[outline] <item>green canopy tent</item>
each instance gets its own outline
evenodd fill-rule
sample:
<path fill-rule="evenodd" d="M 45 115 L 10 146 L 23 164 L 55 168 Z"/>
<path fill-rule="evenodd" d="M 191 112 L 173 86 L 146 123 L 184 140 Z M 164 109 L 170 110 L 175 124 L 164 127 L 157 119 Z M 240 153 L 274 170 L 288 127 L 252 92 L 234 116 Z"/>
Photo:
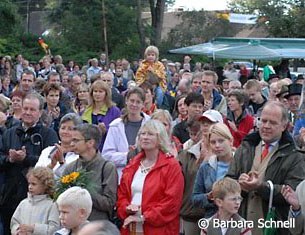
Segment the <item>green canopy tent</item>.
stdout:
<path fill-rule="evenodd" d="M 214 58 L 218 59 L 215 55 L 218 50 L 222 50 L 240 46 L 245 46 L 244 50 L 238 56 L 232 49 L 232 54 L 225 57 L 228 58 L 241 59 L 245 58 L 251 51 L 255 46 L 246 46 L 252 44 L 254 42 L 262 47 L 272 50 L 277 54 L 279 54 L 279 58 L 305 58 L 305 38 L 236 38 L 224 37 L 220 37 L 212 40 L 210 42 L 171 50 L 169 50 L 170 53 L 183 54 L 189 54 L 202 55 L 212 57 L 214 52 Z M 260 59 L 258 58 L 253 58 L 253 57 L 249 59 Z M 246 48 L 250 49 L 247 52 Z M 277 55 L 274 57 L 278 59 Z"/>
<path fill-rule="evenodd" d="M 273 60 L 280 59 L 280 54 L 274 50 L 268 48 L 262 45 L 260 45 L 259 41 L 254 41 L 254 40 L 244 45 L 232 46 L 220 49 L 214 50 L 212 54 L 214 59 L 217 58 L 239 59 L 244 59 L 249 60 L 247 59 L 260 60 Z"/>
<path fill-rule="evenodd" d="M 180 54 L 184 54 L 201 55 L 205 55 L 211 57 L 213 52 L 214 51 L 219 49 L 226 48 L 227 46 L 226 44 L 222 44 L 214 45 L 213 43 L 209 42 L 207 43 L 205 43 L 191 46 L 175 49 L 168 51 L 171 53 Z"/>

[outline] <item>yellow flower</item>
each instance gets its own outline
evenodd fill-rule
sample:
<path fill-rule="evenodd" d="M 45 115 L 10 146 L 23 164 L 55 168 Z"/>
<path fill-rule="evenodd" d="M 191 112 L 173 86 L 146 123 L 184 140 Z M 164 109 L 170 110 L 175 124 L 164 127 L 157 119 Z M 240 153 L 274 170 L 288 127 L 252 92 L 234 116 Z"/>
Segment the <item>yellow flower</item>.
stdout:
<path fill-rule="evenodd" d="M 74 181 L 79 177 L 80 173 L 78 172 L 73 172 L 70 174 L 71 180 L 72 181 Z"/>
<path fill-rule="evenodd" d="M 66 175 L 62 177 L 61 180 L 62 183 L 66 184 L 70 182 L 70 178 L 69 175 Z"/>
<path fill-rule="evenodd" d="M 78 172 L 73 172 L 68 175 L 66 175 L 61 178 L 61 182 L 65 184 L 68 184 L 74 181 L 79 177 L 80 173 Z"/>

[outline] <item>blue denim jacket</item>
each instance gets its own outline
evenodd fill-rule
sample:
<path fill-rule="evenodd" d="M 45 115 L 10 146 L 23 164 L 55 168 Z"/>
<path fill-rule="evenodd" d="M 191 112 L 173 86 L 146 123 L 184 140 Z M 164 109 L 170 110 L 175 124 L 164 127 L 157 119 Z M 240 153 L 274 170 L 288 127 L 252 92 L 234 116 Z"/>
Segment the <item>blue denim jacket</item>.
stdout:
<path fill-rule="evenodd" d="M 207 195 L 212 189 L 213 183 L 216 182 L 217 168 L 217 159 L 216 155 L 213 155 L 207 162 L 203 162 L 200 167 L 197 173 L 196 178 L 193 189 L 192 197 L 192 201 L 195 207 L 205 208 L 206 210 L 205 217 L 208 218 L 212 216 L 212 215 L 216 213 L 217 209 L 216 205 L 208 200 Z M 223 177 L 225 176 L 224 174 Z"/>

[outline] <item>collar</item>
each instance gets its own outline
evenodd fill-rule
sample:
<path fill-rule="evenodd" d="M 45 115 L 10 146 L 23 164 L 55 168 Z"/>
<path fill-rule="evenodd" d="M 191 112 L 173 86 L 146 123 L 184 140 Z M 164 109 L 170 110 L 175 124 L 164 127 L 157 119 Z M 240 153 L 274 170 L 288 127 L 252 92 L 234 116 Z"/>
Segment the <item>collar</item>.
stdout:
<path fill-rule="evenodd" d="M 47 194 L 39 195 L 31 195 L 29 192 L 27 197 L 31 203 L 36 203 L 45 199 L 49 197 Z"/>
<path fill-rule="evenodd" d="M 26 132 L 28 129 L 33 128 L 36 126 L 38 122 L 34 123 L 32 126 L 26 127 L 23 121 L 21 124 L 21 125 L 24 131 Z"/>
<path fill-rule="evenodd" d="M 271 143 L 269 143 L 269 147 L 273 147 L 277 145 L 279 141 L 280 140 L 277 140 Z M 265 146 L 266 144 L 262 139 L 262 146 Z"/>
<path fill-rule="evenodd" d="M 217 168 L 217 156 L 215 155 L 213 155 L 209 158 L 208 163 L 215 171 Z"/>
<path fill-rule="evenodd" d="M 152 103 L 151 107 L 149 108 L 151 109 L 147 109 L 144 107 L 142 111 L 148 115 L 150 115 L 156 111 L 157 107 L 155 103 Z"/>
<path fill-rule="evenodd" d="M 201 146 L 202 141 L 199 141 L 198 143 L 190 147 L 191 148 L 186 151 L 194 155 L 196 159 L 199 159 L 200 158 L 200 154 Z"/>

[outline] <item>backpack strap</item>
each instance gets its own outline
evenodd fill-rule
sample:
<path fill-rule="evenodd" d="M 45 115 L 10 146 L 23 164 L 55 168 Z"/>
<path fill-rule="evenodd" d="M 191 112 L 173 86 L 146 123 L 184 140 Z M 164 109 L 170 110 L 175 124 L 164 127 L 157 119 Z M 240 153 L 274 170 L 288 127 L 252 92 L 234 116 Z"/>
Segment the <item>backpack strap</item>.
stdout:
<path fill-rule="evenodd" d="M 101 169 L 101 183 L 103 183 L 104 177 L 104 169 L 108 161 L 106 159 Z"/>

